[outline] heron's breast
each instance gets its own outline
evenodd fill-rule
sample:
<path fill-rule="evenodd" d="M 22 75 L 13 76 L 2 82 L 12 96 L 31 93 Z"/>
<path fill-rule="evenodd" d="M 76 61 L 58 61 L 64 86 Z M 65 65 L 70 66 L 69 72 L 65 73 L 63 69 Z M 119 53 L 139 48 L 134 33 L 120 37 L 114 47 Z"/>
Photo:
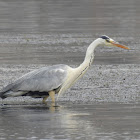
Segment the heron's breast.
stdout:
<path fill-rule="evenodd" d="M 65 91 L 73 85 L 75 80 L 76 80 L 76 75 L 74 70 L 69 70 L 67 74 L 66 78 L 63 84 L 59 93 L 63 93 Z"/>

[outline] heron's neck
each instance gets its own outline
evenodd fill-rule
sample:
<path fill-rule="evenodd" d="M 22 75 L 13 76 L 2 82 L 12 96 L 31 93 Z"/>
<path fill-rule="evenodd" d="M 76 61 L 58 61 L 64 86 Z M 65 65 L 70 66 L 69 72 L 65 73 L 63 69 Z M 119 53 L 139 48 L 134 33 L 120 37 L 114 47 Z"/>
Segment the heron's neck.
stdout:
<path fill-rule="evenodd" d="M 88 69 L 92 63 L 94 58 L 94 50 L 100 43 L 100 39 L 96 39 L 95 41 L 91 43 L 87 49 L 85 58 L 83 62 L 79 67 L 79 69 L 86 69 L 87 68 Z"/>

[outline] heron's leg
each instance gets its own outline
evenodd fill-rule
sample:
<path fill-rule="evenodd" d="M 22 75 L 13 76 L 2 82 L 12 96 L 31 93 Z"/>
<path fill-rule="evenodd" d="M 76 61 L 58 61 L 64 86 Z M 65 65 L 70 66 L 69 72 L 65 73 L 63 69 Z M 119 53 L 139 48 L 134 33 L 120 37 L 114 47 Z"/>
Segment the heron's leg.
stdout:
<path fill-rule="evenodd" d="M 46 101 L 49 96 L 49 95 L 45 97 L 44 97 L 42 101 L 42 103 L 46 104 Z"/>
<path fill-rule="evenodd" d="M 49 94 L 50 98 L 51 96 L 52 103 L 55 103 L 55 91 L 50 91 Z"/>

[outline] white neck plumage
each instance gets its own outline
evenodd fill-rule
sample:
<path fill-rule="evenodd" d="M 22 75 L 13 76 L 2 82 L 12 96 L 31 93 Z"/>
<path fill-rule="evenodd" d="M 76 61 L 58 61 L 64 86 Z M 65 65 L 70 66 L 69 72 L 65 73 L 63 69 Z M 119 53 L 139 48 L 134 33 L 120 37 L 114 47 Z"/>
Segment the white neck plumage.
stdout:
<path fill-rule="evenodd" d="M 92 63 L 94 58 L 94 50 L 100 43 L 101 45 L 100 41 L 101 43 L 100 39 L 96 39 L 95 41 L 90 44 L 86 52 L 86 55 L 84 60 L 82 64 L 78 67 L 73 69 L 74 71 L 71 75 L 70 73 L 70 77 L 66 83 L 64 87 L 64 88 L 61 89 L 59 93 L 59 94 L 64 92 L 67 88 L 71 87 L 77 80 L 83 76 L 88 69 Z"/>
<path fill-rule="evenodd" d="M 100 38 L 97 39 L 91 43 L 87 49 L 84 61 L 83 62 L 78 68 L 82 70 L 87 68 L 88 69 L 92 63 L 94 59 L 94 50 L 100 43 L 101 45 L 100 41 Z"/>

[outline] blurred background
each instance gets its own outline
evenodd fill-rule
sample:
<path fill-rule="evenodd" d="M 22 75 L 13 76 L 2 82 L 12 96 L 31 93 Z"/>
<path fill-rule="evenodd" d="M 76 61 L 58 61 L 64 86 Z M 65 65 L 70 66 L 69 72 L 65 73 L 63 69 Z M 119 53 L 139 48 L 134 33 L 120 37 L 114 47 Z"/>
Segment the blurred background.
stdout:
<path fill-rule="evenodd" d="M 64 101 L 64 103 L 58 102 L 58 107 L 46 106 L 41 103 L 42 99 L 38 100 L 27 98 L 8 98 L 4 100 L 0 100 L 0 139 L 37 140 L 51 140 L 62 139 L 69 140 L 73 139 L 88 140 L 140 140 L 140 64 L 140 0 L 0 0 L 0 89 L 17 78 L 30 71 L 43 66 L 48 65 L 64 63 L 73 66 L 79 65 L 83 61 L 87 47 L 92 41 L 104 34 L 129 47 L 130 51 L 115 47 L 100 46 L 96 48 L 94 64 L 89 71 L 83 78 L 83 79 L 62 96 L 58 101 Z"/>
<path fill-rule="evenodd" d="M 140 0 L 105 0 L 107 1 L 99 0 L 32 0 L 0 0 L 0 64 L 45 64 L 67 63 L 72 64 L 77 64 L 81 63 L 85 54 L 86 49 L 91 42 L 98 37 L 105 34 L 120 42 L 121 43 L 126 45 L 132 49 L 130 51 L 122 50 L 123 49 L 105 47 L 96 49 L 96 53 L 95 64 L 140 64 L 140 41 L 139 36 L 140 30 L 139 26 L 140 18 L 139 14 L 140 10 Z"/>

